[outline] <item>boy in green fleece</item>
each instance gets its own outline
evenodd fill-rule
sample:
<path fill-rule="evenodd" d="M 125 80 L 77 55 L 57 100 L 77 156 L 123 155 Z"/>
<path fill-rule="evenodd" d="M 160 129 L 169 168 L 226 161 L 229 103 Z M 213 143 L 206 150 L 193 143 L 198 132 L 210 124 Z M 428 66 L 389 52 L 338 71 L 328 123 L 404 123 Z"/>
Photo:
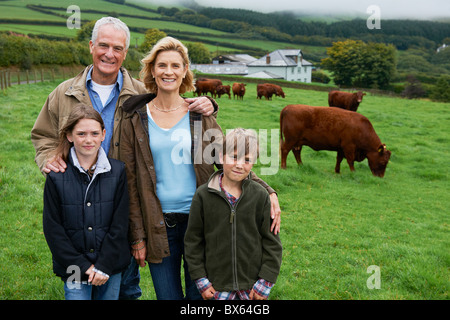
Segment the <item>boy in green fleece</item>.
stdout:
<path fill-rule="evenodd" d="M 258 156 L 257 136 L 251 131 L 239 128 L 228 133 L 223 144 L 223 169 L 214 173 L 206 184 L 199 187 L 192 201 L 189 220 L 185 238 L 185 256 L 191 278 L 194 279 L 203 299 L 230 300 L 236 299 L 247 300 L 258 300 L 267 299 L 271 289 L 276 281 L 281 266 L 282 248 L 279 236 L 270 232 L 270 200 L 267 191 L 248 177 L 252 174 L 251 170 Z"/>

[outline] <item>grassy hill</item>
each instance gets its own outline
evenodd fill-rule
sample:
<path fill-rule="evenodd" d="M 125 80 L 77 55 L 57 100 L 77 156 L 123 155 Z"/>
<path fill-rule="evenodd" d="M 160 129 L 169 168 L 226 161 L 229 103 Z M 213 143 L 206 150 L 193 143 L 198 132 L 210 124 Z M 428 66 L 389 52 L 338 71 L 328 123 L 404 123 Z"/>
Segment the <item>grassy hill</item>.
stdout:
<path fill-rule="evenodd" d="M 450 24 L 436 21 L 392 20 L 383 19 L 383 27 L 379 30 L 368 30 L 364 17 L 352 20 L 351 15 L 345 18 L 337 16 L 306 16 L 297 10 L 267 14 L 249 10 L 208 8 L 197 6 L 194 11 L 179 5 L 176 13 L 168 13 L 171 9 L 166 7 L 164 11 L 158 11 L 160 4 L 137 0 L 128 0 L 122 5 L 103 0 L 80 0 L 75 3 L 81 9 L 81 19 L 83 23 L 108 15 L 117 16 L 128 24 L 131 31 L 131 46 L 140 45 L 143 41 L 145 31 L 150 28 L 157 28 L 185 42 L 200 42 L 207 46 L 212 56 L 228 53 L 246 53 L 259 57 L 276 49 L 301 48 L 305 59 L 320 67 L 321 60 L 327 56 L 326 49 L 331 46 L 333 41 L 343 40 L 347 38 L 394 44 L 397 48 L 397 75 L 392 81 L 391 89 L 399 93 L 404 89 L 408 75 L 414 75 L 423 85 L 426 96 L 429 96 L 440 76 L 445 75 L 450 76 L 450 49 L 438 54 L 435 49 L 445 41 L 449 41 Z M 74 2 L 69 0 L 54 1 L 48 0 L 2 0 L 0 4 L 0 31 L 12 31 L 20 33 L 60 39 L 74 39 L 77 29 L 67 29 L 66 21 L 70 14 L 65 11 Z M 139 68 L 139 53 L 128 54 L 126 66 L 129 70 Z"/>
<path fill-rule="evenodd" d="M 103 0 L 80 0 L 75 3 L 80 7 L 82 21 L 96 20 L 105 15 L 117 15 L 131 28 L 131 45 L 142 44 L 145 30 L 151 28 L 157 28 L 186 42 L 202 42 L 206 44 L 212 53 L 240 52 L 244 50 L 252 49 L 257 52 L 269 52 L 277 49 L 292 48 L 294 44 L 271 41 L 264 41 L 257 39 L 242 39 L 235 34 L 168 20 L 167 18 L 156 12 L 158 6 L 139 1 L 127 1 L 125 5 L 114 4 Z M 77 29 L 67 29 L 66 21 L 70 14 L 65 11 L 74 2 L 69 0 L 63 0 L 56 2 L 49 0 L 40 0 L 38 6 L 34 0 L 9 0 L 0 2 L 0 30 L 9 30 L 26 34 L 41 34 L 73 38 L 76 34 Z M 319 51 L 324 56 L 326 48 L 311 46 L 301 48 L 307 53 L 310 49 L 315 52 Z M 46 22 L 59 23 L 59 25 L 42 25 Z M 151 11 L 146 11 L 130 5 L 137 5 Z"/>

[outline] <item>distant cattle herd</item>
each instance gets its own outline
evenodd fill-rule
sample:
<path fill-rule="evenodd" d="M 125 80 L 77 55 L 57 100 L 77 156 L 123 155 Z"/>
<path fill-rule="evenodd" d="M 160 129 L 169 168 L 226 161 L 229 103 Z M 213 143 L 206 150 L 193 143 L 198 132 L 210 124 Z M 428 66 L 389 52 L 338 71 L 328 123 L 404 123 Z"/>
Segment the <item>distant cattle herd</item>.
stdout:
<path fill-rule="evenodd" d="M 286 169 L 286 161 L 288 153 L 292 151 L 298 164 L 302 164 L 301 155 L 302 146 L 305 145 L 317 151 L 322 150 L 337 151 L 337 156 L 335 170 L 336 174 L 340 172 L 340 164 L 345 157 L 351 171 L 354 171 L 354 161 L 360 162 L 367 158 L 370 170 L 374 176 L 383 177 L 392 152 L 381 141 L 368 118 L 356 112 L 366 93 L 360 92 L 351 93 L 333 90 L 328 93 L 328 107 L 316 107 L 299 104 L 289 105 L 283 108 L 280 114 L 280 136 L 281 168 Z M 230 85 L 222 85 L 221 80 L 200 78 L 196 82 L 196 92 L 198 96 L 210 94 L 214 98 L 226 95 L 231 99 Z M 279 85 L 267 83 L 257 84 L 256 99 L 262 99 L 271 100 L 274 95 L 285 99 L 285 94 Z M 246 92 L 245 84 L 235 82 L 231 87 L 234 99 L 243 99 Z"/>

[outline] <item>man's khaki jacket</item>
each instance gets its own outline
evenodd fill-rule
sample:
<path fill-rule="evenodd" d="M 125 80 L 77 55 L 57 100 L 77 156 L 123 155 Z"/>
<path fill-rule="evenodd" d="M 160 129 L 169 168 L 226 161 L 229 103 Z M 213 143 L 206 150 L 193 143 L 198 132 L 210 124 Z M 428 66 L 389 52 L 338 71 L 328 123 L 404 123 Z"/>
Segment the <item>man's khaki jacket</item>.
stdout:
<path fill-rule="evenodd" d="M 92 65 L 88 65 L 83 71 L 73 78 L 65 81 L 56 87 L 49 95 L 31 131 L 31 139 L 36 151 L 35 161 L 42 173 L 44 166 L 50 157 L 51 152 L 55 150 L 59 141 L 59 132 L 65 124 L 71 111 L 76 104 L 81 103 L 92 106 L 88 91 L 86 87 L 86 81 L 87 75 Z M 121 67 L 123 75 L 123 86 L 118 99 L 114 116 L 114 126 L 112 139 L 108 156 L 119 160 L 120 131 L 123 117 L 123 111 L 122 109 L 123 103 L 131 96 L 147 92 L 143 83 L 133 78 L 125 68 Z"/>

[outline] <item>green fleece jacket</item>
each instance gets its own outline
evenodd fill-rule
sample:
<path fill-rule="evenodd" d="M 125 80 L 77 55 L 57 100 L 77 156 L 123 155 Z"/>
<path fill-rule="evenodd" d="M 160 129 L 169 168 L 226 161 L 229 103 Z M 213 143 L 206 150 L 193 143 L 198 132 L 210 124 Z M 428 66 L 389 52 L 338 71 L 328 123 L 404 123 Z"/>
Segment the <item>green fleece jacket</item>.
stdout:
<path fill-rule="evenodd" d="M 281 266 L 282 248 L 279 236 L 273 234 L 270 230 L 271 221 L 270 214 L 270 201 L 268 193 L 261 185 L 249 179 L 243 180 L 241 196 L 234 207 L 228 201 L 225 194 L 220 188 L 219 181 L 221 170 L 214 173 L 207 183 L 198 188 L 192 202 L 188 226 L 185 237 L 185 255 L 191 278 L 195 280 L 206 276 L 217 291 L 247 290 L 252 288 L 255 282 L 260 278 L 275 283 Z"/>

